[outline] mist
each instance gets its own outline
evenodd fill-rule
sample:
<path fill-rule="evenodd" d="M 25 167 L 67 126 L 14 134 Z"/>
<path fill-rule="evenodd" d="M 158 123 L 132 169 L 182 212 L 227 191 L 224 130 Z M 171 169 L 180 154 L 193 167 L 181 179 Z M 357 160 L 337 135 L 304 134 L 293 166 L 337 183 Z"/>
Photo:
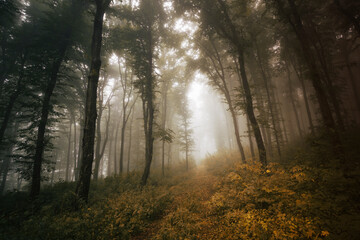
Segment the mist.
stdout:
<path fill-rule="evenodd" d="M 50 1 L 28 0 L 2 0 L 0 7 L 0 233 L 8 239 L 355 239 L 360 232 L 356 223 L 359 213 L 358 193 L 360 144 L 360 30 L 359 21 L 360 3 L 349 0 L 256 0 L 122 0 L 58 0 Z"/>

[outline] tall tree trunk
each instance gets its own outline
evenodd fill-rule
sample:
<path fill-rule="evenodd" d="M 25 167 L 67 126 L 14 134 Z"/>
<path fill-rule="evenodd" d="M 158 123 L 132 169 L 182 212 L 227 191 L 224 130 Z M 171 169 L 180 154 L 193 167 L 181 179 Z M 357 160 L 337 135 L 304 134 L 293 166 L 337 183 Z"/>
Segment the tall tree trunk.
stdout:
<path fill-rule="evenodd" d="M 0 175 L 2 175 L 2 180 L 0 186 L 0 197 L 4 192 L 5 188 L 8 174 L 10 168 L 11 158 L 12 146 L 11 148 L 7 148 L 6 153 L 5 159 L 4 159 L 2 164 L 1 167 Z"/>
<path fill-rule="evenodd" d="M 225 22 L 229 25 L 230 31 L 228 32 L 222 28 L 216 30 L 221 32 L 225 37 L 232 42 L 233 46 L 236 50 L 240 70 L 240 74 L 245 95 L 245 100 L 246 105 L 245 109 L 250 121 L 255 137 L 259 153 L 259 159 L 263 166 L 267 166 L 267 160 L 266 151 L 263 140 L 260 130 L 259 125 L 254 113 L 254 109 L 253 105 L 252 96 L 249 84 L 247 77 L 245 66 L 244 51 L 243 46 L 240 44 L 243 42 L 238 35 L 236 28 L 229 15 L 227 5 L 226 7 L 226 2 L 222 0 L 217 0 L 221 8 L 222 14 L 224 14 Z"/>
<path fill-rule="evenodd" d="M 307 90 L 305 84 L 304 79 L 302 75 L 302 70 L 300 67 L 299 72 L 297 70 L 294 63 L 292 61 L 292 64 L 298 79 L 301 85 L 304 96 L 304 100 L 307 113 L 309 123 L 310 127 L 311 133 L 314 134 L 315 130 L 314 126 L 310 109 L 310 106 L 308 101 L 308 97 Z"/>
<path fill-rule="evenodd" d="M 335 89 L 334 83 L 329 71 L 329 64 L 326 57 L 325 50 L 323 44 L 323 40 L 319 37 L 318 33 L 315 28 L 315 27 L 312 26 L 314 25 L 310 20 L 310 24 L 313 30 L 311 34 L 307 35 L 309 36 L 309 40 L 312 44 L 314 47 L 315 53 L 320 64 L 322 71 L 324 75 L 325 85 L 328 91 L 329 97 L 329 102 L 332 103 L 337 122 L 337 125 L 341 131 L 345 131 L 345 127 L 343 118 L 341 110 L 340 101 L 338 97 L 338 95 Z M 334 68 L 334 66 L 330 66 L 330 68 Z"/>
<path fill-rule="evenodd" d="M 103 110 L 101 105 L 99 108 L 97 119 L 96 122 L 96 134 L 95 153 L 95 157 L 94 176 L 94 180 L 97 180 L 98 178 L 99 173 L 99 169 L 101 158 L 100 156 L 102 135 L 101 134 L 101 124 L 102 112 Z M 100 105 L 102 104 L 101 102 Z"/>
<path fill-rule="evenodd" d="M 97 115 L 96 105 L 97 95 L 97 89 L 101 64 L 100 51 L 101 53 L 102 37 L 103 19 L 106 8 L 110 5 L 110 0 L 95 0 L 96 6 L 96 11 L 94 20 L 94 24 L 91 48 L 91 58 L 92 58 L 89 77 L 88 78 L 88 82 L 86 98 L 85 113 L 85 119 L 83 141 L 83 151 L 79 177 L 76 189 L 76 193 L 79 198 L 87 202 L 90 185 L 92 166 L 94 155 L 94 149 L 95 127 Z"/>
<path fill-rule="evenodd" d="M 51 102 L 50 104 L 51 97 L 55 88 L 58 77 L 58 75 L 67 47 L 68 43 L 65 42 L 61 47 L 58 54 L 58 58 L 53 62 L 50 79 L 48 81 L 44 96 L 42 103 L 41 115 L 39 125 L 38 124 L 37 136 L 34 160 L 32 178 L 30 196 L 32 199 L 39 195 L 40 191 L 41 174 L 42 168 L 43 155 L 45 147 L 45 135 L 49 112 L 51 107 Z"/>
<path fill-rule="evenodd" d="M 253 39 L 256 47 L 257 56 L 259 56 L 254 58 L 257 59 L 257 60 L 260 70 L 263 80 L 266 92 L 267 100 L 272 122 L 277 149 L 278 154 L 281 158 L 281 153 L 279 135 L 279 130 L 277 129 L 277 125 L 276 123 L 274 110 L 273 103 L 271 97 L 269 88 L 269 84 L 270 82 L 266 73 L 264 64 L 263 64 L 261 55 L 259 47 L 257 43 L 256 39 Z"/>
<path fill-rule="evenodd" d="M 230 111 L 233 122 L 234 130 L 237 143 L 238 148 L 241 155 L 242 162 L 245 163 L 246 163 L 246 159 L 244 150 L 241 142 L 239 130 L 238 121 L 236 114 L 231 102 L 228 102 L 229 110 Z M 231 101 L 230 99 L 229 101 Z"/>
<path fill-rule="evenodd" d="M 279 108 L 280 118 L 281 118 L 280 120 L 282 124 L 283 128 L 283 133 L 285 138 L 285 142 L 288 143 L 289 141 L 288 133 L 285 122 L 284 117 L 283 111 L 280 103 L 279 97 L 277 92 L 274 92 L 276 101 L 279 103 Z"/>
<path fill-rule="evenodd" d="M 66 168 L 65 181 L 68 182 L 70 178 L 69 176 L 70 166 L 71 147 L 72 124 L 72 117 L 71 120 L 68 122 L 70 123 L 69 130 L 68 140 L 67 157 Z"/>
<path fill-rule="evenodd" d="M 344 53 L 345 62 L 347 71 L 348 71 L 350 83 L 351 83 L 351 87 L 354 95 L 356 106 L 357 106 L 358 114 L 360 113 L 360 95 L 358 91 L 358 89 L 357 82 L 352 69 L 348 53 Z"/>
<path fill-rule="evenodd" d="M 261 163 L 266 167 L 267 163 L 266 151 L 260 130 L 257 120 L 255 116 L 254 111 L 252 97 L 251 92 L 246 73 L 245 67 L 244 56 L 243 52 L 239 46 L 238 48 L 238 59 L 240 67 L 240 71 L 243 89 L 244 89 L 246 102 L 246 112 L 251 124 L 255 137 L 259 153 L 259 159 Z"/>
<path fill-rule="evenodd" d="M 80 126 L 80 134 L 79 138 L 78 147 L 77 161 L 76 168 L 74 167 L 75 182 L 76 181 L 78 181 L 79 176 L 79 172 L 81 163 L 80 162 L 82 158 L 82 146 L 84 127 L 84 122 L 83 115 L 80 111 L 80 118 L 79 122 Z"/>
<path fill-rule="evenodd" d="M 101 161 L 104 155 L 106 146 L 109 138 L 109 129 L 111 114 L 111 109 L 110 102 L 107 102 L 108 108 L 108 117 L 106 122 L 105 133 L 105 138 L 101 146 L 101 143 L 100 145 L 101 139 L 101 133 L 98 132 L 99 136 L 100 136 L 98 140 L 99 142 L 99 149 L 96 149 L 96 155 L 95 160 L 96 160 L 95 164 L 94 175 L 94 179 L 97 180 L 99 175 L 102 176 L 103 176 L 103 167 L 104 161 Z M 100 121 L 100 116 L 98 120 Z"/>
<path fill-rule="evenodd" d="M 117 122 L 117 123 L 115 135 L 114 148 L 114 159 L 113 157 L 114 165 L 113 163 L 114 169 L 114 173 L 116 176 L 117 172 L 117 154 L 118 140 L 118 136 L 120 125 L 120 121 Z"/>
<path fill-rule="evenodd" d="M 130 165 L 131 155 L 132 139 L 132 130 L 133 120 L 135 112 L 135 109 L 132 113 L 132 116 L 130 121 L 129 136 L 128 151 L 127 168 L 127 173 L 131 172 L 130 171 Z"/>
<path fill-rule="evenodd" d="M 73 173 L 71 179 L 73 182 L 74 177 L 76 182 L 76 177 L 77 161 L 77 135 L 76 118 L 76 114 L 74 114 L 73 117 L 74 132 L 74 136 L 73 141 L 74 141 L 73 148 Z"/>
<path fill-rule="evenodd" d="M 293 89 L 292 84 L 291 75 L 288 64 L 287 62 L 285 63 L 288 77 L 288 79 L 289 95 L 291 102 L 291 103 L 294 113 L 298 130 L 300 137 L 302 137 L 303 136 L 301 127 L 300 122 L 296 105 L 293 93 Z"/>
<path fill-rule="evenodd" d="M 111 156 L 112 152 L 113 140 L 113 135 L 114 137 L 113 131 L 111 131 L 109 144 L 108 151 L 109 151 L 108 154 L 107 172 L 107 173 L 108 178 L 111 174 Z"/>
<path fill-rule="evenodd" d="M 145 90 L 143 102 L 144 123 L 145 139 L 145 168 L 142 177 L 141 181 L 141 185 L 145 186 L 150 173 L 150 169 L 153 156 L 153 146 L 154 142 L 153 129 L 155 108 L 154 103 L 155 94 L 154 91 L 155 85 L 154 81 L 155 81 L 153 74 L 153 38 L 151 30 L 148 30 L 147 34 L 148 46 L 148 54 L 147 59 L 148 63 L 147 70 L 147 75 L 145 81 Z"/>
<path fill-rule="evenodd" d="M 210 52 L 204 47 L 203 47 L 206 51 L 207 54 L 211 61 L 216 72 L 218 76 L 221 80 L 221 83 L 218 83 L 216 78 L 213 79 L 213 81 L 218 87 L 222 93 L 223 93 L 230 111 L 233 123 L 235 134 L 235 136 L 238 148 L 241 155 L 242 162 L 246 164 L 246 159 L 244 150 L 241 141 L 240 136 L 237 116 L 236 116 L 231 97 L 228 85 L 225 78 L 225 70 L 223 66 L 221 57 L 214 42 L 212 38 L 209 39 L 209 40 L 211 44 L 215 54 L 214 53 L 215 57 L 211 56 Z M 239 71 L 237 64 L 235 65 L 236 69 L 239 75 Z M 219 66 L 216 65 L 218 64 Z"/>
<path fill-rule="evenodd" d="M 167 110 L 167 97 L 168 85 L 167 83 L 163 83 L 162 96 L 162 119 L 161 126 L 164 131 L 166 131 Z M 165 142 L 163 139 L 162 144 L 161 156 L 162 162 L 162 176 L 165 176 Z"/>
<path fill-rule="evenodd" d="M 250 124 L 249 118 L 247 116 L 246 120 L 247 118 L 247 127 L 248 133 L 249 143 L 251 155 L 252 156 L 252 160 L 255 160 L 255 154 L 253 144 Z"/>
<path fill-rule="evenodd" d="M 291 12 L 293 16 L 294 20 L 293 21 L 289 15 L 288 18 L 289 22 L 293 28 L 298 38 L 302 48 L 305 58 L 307 64 L 310 72 L 310 78 L 314 88 L 318 102 L 319 102 L 320 110 L 324 124 L 327 129 L 327 131 L 330 135 L 335 155 L 339 158 L 343 158 L 343 154 L 344 152 L 342 143 L 338 132 L 336 126 L 328 100 L 321 81 L 320 75 L 318 71 L 316 66 L 316 62 L 312 53 L 309 41 L 301 19 L 296 6 L 294 0 L 287 0 L 289 4 Z M 282 3 L 277 4 L 282 8 Z"/>
<path fill-rule="evenodd" d="M 120 153 L 119 170 L 120 174 L 124 173 L 123 172 L 124 150 L 125 138 L 126 122 L 126 117 L 124 112 L 123 114 L 122 125 L 121 130 L 121 134 Z"/>

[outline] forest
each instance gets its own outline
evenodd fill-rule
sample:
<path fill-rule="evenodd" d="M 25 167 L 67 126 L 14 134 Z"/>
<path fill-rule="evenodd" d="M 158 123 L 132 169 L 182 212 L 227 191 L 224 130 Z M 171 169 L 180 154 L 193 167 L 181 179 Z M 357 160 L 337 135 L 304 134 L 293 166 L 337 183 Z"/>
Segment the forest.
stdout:
<path fill-rule="evenodd" d="M 356 0 L 32 0 L 0 0 L 0 239 L 8 240 L 69 239 L 79 240 L 136 239 L 180 240 L 205 239 L 324 239 L 357 240 L 360 235 L 360 3 Z"/>

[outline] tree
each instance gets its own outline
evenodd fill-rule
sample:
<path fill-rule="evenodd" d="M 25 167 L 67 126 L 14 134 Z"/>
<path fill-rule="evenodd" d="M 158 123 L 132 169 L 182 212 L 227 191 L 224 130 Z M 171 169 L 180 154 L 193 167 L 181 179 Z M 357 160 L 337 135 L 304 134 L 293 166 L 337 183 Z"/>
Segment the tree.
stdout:
<path fill-rule="evenodd" d="M 125 26 L 118 30 L 124 36 L 123 43 L 129 54 L 131 63 L 137 79 L 134 83 L 135 88 L 138 90 L 142 102 L 145 138 L 145 168 L 142 177 L 141 184 L 145 186 L 150 173 L 150 169 L 153 156 L 155 113 L 155 90 L 157 83 L 154 70 L 155 66 L 155 60 L 156 56 L 154 52 L 159 40 L 158 33 L 161 27 L 160 23 L 163 17 L 162 6 L 161 1 L 141 0 L 138 9 L 133 9 L 125 7 L 121 9 L 122 17 L 126 19 L 127 22 Z"/>
<path fill-rule="evenodd" d="M 293 0 L 286 0 L 285 2 L 281 0 L 277 0 L 271 1 L 269 0 L 268 3 L 273 5 L 278 12 L 278 14 L 281 18 L 285 18 L 287 22 L 291 27 L 296 35 L 301 47 L 310 75 L 310 79 L 314 88 L 319 105 L 322 118 L 325 127 L 330 135 L 334 148 L 334 152 L 340 159 L 343 154 L 343 150 L 342 145 L 335 121 L 333 117 L 331 108 L 328 100 L 326 91 L 323 83 L 321 80 L 321 75 L 317 66 L 316 57 L 313 51 L 312 43 L 306 30 L 296 2 Z"/>
<path fill-rule="evenodd" d="M 100 52 L 101 54 L 103 21 L 105 12 L 109 6 L 111 0 L 95 0 L 96 9 L 95 13 L 91 49 L 91 64 L 88 79 L 87 91 L 86 98 L 85 113 L 84 132 L 83 136 L 82 157 L 79 178 L 76 189 L 76 195 L 87 203 L 90 184 L 94 154 L 94 149 L 95 127 L 97 115 L 96 105 L 97 101 L 97 89 L 100 71 L 101 63 Z"/>
<path fill-rule="evenodd" d="M 48 51 L 52 55 L 48 56 L 51 63 L 49 67 L 49 75 L 45 85 L 44 94 L 42 101 L 41 114 L 38 126 L 35 151 L 30 196 L 33 198 L 39 195 L 40 189 L 41 176 L 43 155 L 45 146 L 45 138 L 46 128 L 48 121 L 49 114 L 51 110 L 51 99 L 58 79 L 58 75 L 62 64 L 65 59 L 68 48 L 70 48 L 74 40 L 73 35 L 75 34 L 74 30 L 76 22 L 70 22 L 70 19 L 76 18 L 80 20 L 82 19 L 77 16 L 82 13 L 84 5 L 78 1 L 74 0 L 68 5 L 64 4 L 61 10 L 63 11 L 54 11 L 53 19 L 49 19 L 45 26 L 49 28 L 47 34 L 51 34 L 44 37 L 48 37 L 51 39 L 42 39 L 45 41 L 50 41 L 50 45 Z M 50 30 L 58 28 L 57 35 L 50 35 L 54 33 Z"/>
<path fill-rule="evenodd" d="M 238 122 L 237 115 L 235 111 L 233 100 L 231 94 L 227 77 L 230 78 L 230 73 L 227 74 L 224 65 L 225 59 L 229 57 L 226 53 L 221 54 L 220 50 L 218 49 L 216 41 L 213 37 L 209 36 L 208 43 L 204 42 L 198 42 L 199 46 L 206 58 L 203 58 L 203 62 L 200 67 L 202 69 L 207 73 L 211 81 L 212 85 L 222 93 L 228 106 L 228 110 L 231 114 L 233 124 L 234 128 L 237 145 L 243 162 L 246 162 L 244 150 L 241 142 Z M 207 57 L 208 61 L 205 60 Z"/>
<path fill-rule="evenodd" d="M 178 87 L 177 106 L 178 111 L 177 113 L 180 117 L 180 129 L 178 134 L 179 136 L 179 143 L 182 151 L 184 151 L 185 155 L 185 159 L 186 169 L 188 172 L 189 168 L 189 162 L 190 152 L 192 151 L 194 143 L 192 136 L 193 132 L 190 125 L 192 123 L 190 122 L 191 116 L 191 112 L 188 105 L 188 102 L 186 94 L 188 88 L 186 83 L 183 84 Z"/>

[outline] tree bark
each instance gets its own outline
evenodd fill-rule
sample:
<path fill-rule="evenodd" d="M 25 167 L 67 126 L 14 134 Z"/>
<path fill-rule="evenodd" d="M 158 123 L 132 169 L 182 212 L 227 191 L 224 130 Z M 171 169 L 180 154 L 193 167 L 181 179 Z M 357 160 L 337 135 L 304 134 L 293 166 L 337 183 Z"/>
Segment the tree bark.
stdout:
<path fill-rule="evenodd" d="M 118 134 L 120 126 L 120 121 L 118 121 L 116 128 L 115 136 L 114 147 L 114 159 L 113 157 L 114 165 L 113 163 L 114 169 L 114 173 L 116 176 L 117 172 L 117 155 L 118 139 Z"/>
<path fill-rule="evenodd" d="M 232 43 L 235 51 L 236 49 L 237 59 L 239 64 L 241 80 L 242 80 L 242 84 L 245 94 L 246 105 L 245 109 L 250 121 L 255 137 L 259 153 L 259 159 L 262 165 L 265 166 L 267 165 L 267 160 L 266 151 L 263 140 L 260 130 L 259 125 L 254 113 L 254 109 L 253 105 L 252 96 L 247 76 L 245 67 L 244 52 L 243 46 L 241 44 L 243 39 L 238 36 L 238 32 L 236 28 L 229 15 L 227 5 L 226 7 L 226 2 L 222 0 L 216 1 L 220 4 L 221 12 L 223 15 L 227 24 L 230 29 L 226 30 L 224 26 L 218 28 L 217 31 L 219 32 Z"/>
<path fill-rule="evenodd" d="M 131 172 L 130 171 L 130 165 L 131 155 L 132 139 L 132 132 L 133 118 L 135 113 L 134 112 L 133 110 L 132 115 L 130 122 L 129 135 L 128 151 L 127 168 L 127 173 Z"/>
<path fill-rule="evenodd" d="M 167 109 L 167 99 L 168 83 L 164 82 L 163 84 L 162 95 L 162 119 L 161 126 L 164 131 L 166 130 Z M 162 144 L 162 150 L 161 154 L 162 164 L 162 176 L 165 176 L 165 142 L 163 139 Z"/>
<path fill-rule="evenodd" d="M 153 134 L 154 114 L 155 110 L 154 101 L 155 96 L 154 91 L 155 86 L 153 72 L 153 38 L 151 30 L 148 30 L 147 37 L 148 43 L 149 45 L 147 50 L 148 52 L 147 61 L 148 61 L 146 81 L 145 84 L 146 85 L 144 94 L 143 103 L 144 122 L 145 142 L 145 168 L 142 177 L 141 181 L 141 185 L 146 185 L 148 177 L 149 177 L 151 164 L 153 155 L 153 147 L 154 139 Z"/>
<path fill-rule="evenodd" d="M 82 146 L 84 127 L 84 120 L 82 116 L 83 116 L 81 112 L 80 113 L 80 118 L 79 122 L 80 126 L 80 134 L 79 138 L 78 147 L 77 161 L 76 168 L 74 168 L 75 181 L 77 182 L 79 177 L 80 166 L 81 164 L 80 162 L 82 158 Z"/>
<path fill-rule="evenodd" d="M 247 127 L 248 133 L 249 145 L 251 154 L 253 161 L 255 158 L 255 154 L 253 144 L 251 130 L 250 126 L 250 122 L 247 116 L 246 120 L 247 118 Z"/>
<path fill-rule="evenodd" d="M 269 84 L 269 80 L 264 68 L 264 64 L 263 64 L 260 51 L 256 38 L 253 38 L 256 49 L 257 55 L 259 57 L 255 58 L 257 57 L 254 58 L 257 59 L 261 74 L 263 79 L 266 92 L 267 96 L 268 105 L 271 117 L 272 123 L 274 130 L 274 134 L 276 142 L 277 150 L 279 157 L 281 157 L 281 153 L 279 137 L 279 132 L 277 128 L 276 120 L 275 119 L 275 115 L 273 107 L 273 103 L 271 99 L 269 87 L 268 82 Z"/>
<path fill-rule="evenodd" d="M 69 123 L 70 121 L 68 140 L 67 157 L 66 168 L 65 181 L 68 182 L 70 178 L 69 176 L 70 166 L 71 147 L 72 124 L 72 116 L 70 120 Z"/>
<path fill-rule="evenodd" d="M 119 173 L 122 174 L 123 172 L 124 150 L 125 135 L 126 125 L 125 114 L 123 114 L 122 125 L 121 129 L 121 133 L 120 138 L 121 136 L 120 149 L 120 154 L 119 169 Z"/>
<path fill-rule="evenodd" d="M 88 201 L 88 196 L 90 185 L 92 166 L 94 155 L 94 149 L 95 127 L 97 115 L 96 105 L 97 93 L 97 89 L 101 64 L 100 52 L 101 52 L 103 21 L 105 10 L 110 5 L 110 0 L 95 0 L 96 6 L 96 11 L 94 21 L 91 49 L 91 59 L 92 57 L 87 89 L 85 111 L 85 117 L 83 141 L 83 151 L 79 177 L 76 189 L 76 193 L 79 198 L 86 202 Z"/>
<path fill-rule="evenodd" d="M 77 160 L 77 134 L 76 119 L 76 115 L 74 112 L 73 117 L 74 132 L 74 136 L 73 141 L 74 141 L 73 148 L 73 173 L 71 179 L 72 182 L 75 177 L 75 181 L 76 179 Z"/>
<path fill-rule="evenodd" d="M 246 73 L 245 68 L 244 55 L 242 50 L 238 46 L 238 59 L 240 67 L 240 71 L 242 83 L 243 88 L 244 88 L 246 103 L 246 112 L 250 121 L 254 134 L 258 149 L 259 153 L 259 159 L 263 166 L 266 166 L 267 164 L 266 150 L 264 144 L 258 123 L 256 118 L 254 112 L 252 97 L 250 87 L 248 82 Z"/>

